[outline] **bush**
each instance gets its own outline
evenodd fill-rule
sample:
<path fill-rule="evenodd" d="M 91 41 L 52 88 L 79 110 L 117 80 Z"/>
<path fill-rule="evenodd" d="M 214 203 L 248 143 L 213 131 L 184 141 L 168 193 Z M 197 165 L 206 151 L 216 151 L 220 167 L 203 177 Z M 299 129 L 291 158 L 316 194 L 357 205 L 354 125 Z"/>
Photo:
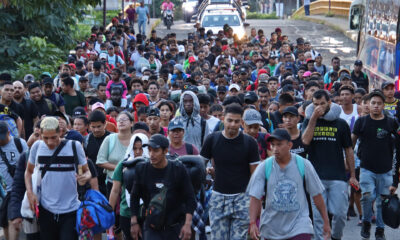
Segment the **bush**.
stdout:
<path fill-rule="evenodd" d="M 278 18 L 275 13 L 270 14 L 266 14 L 253 12 L 247 12 L 247 19 L 278 19 Z"/>

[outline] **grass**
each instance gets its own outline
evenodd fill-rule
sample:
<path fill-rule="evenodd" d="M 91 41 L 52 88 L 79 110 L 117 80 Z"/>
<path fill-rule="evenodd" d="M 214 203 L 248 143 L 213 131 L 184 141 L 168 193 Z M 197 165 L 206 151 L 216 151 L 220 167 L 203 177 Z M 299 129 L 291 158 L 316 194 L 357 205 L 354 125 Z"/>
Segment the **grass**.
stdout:
<path fill-rule="evenodd" d="M 270 14 L 266 14 L 254 12 L 247 12 L 247 19 L 278 19 L 278 18 L 275 13 Z"/>
<path fill-rule="evenodd" d="M 93 18 L 94 16 L 94 21 L 100 25 L 102 25 L 103 21 L 103 11 L 101 10 L 94 10 L 92 13 Z M 107 10 L 106 15 L 106 25 L 110 23 L 113 17 L 117 17 L 120 10 Z"/>

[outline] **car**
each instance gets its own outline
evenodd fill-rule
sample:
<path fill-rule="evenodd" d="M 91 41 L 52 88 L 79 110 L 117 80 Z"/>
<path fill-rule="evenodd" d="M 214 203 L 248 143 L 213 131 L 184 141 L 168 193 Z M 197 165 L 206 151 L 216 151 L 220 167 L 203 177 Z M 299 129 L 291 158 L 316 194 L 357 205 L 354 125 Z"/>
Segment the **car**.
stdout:
<path fill-rule="evenodd" d="M 185 21 L 185 22 L 190 23 L 192 17 L 195 13 L 197 7 L 198 1 L 199 0 L 184 0 L 182 5 L 183 17 Z"/>
<path fill-rule="evenodd" d="M 245 28 L 239 13 L 236 9 L 232 8 L 231 6 L 227 8 L 222 6 L 217 7 L 219 8 L 212 8 L 206 9 L 201 17 L 200 22 L 201 27 L 205 28 L 205 32 L 211 30 L 215 35 L 218 31 L 223 30 L 223 25 L 227 24 L 233 29 L 233 33 L 237 35 L 239 39 L 243 39 L 246 35 Z"/>

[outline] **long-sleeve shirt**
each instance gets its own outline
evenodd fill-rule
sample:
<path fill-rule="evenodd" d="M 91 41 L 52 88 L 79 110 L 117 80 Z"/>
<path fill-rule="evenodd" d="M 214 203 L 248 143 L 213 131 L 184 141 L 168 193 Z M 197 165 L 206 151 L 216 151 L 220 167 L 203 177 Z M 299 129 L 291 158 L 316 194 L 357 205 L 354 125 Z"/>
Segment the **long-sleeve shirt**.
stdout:
<path fill-rule="evenodd" d="M 122 98 L 126 98 L 127 92 L 128 94 L 127 86 L 124 80 L 120 80 L 119 82 L 114 82 L 114 80 L 110 80 L 107 85 L 106 90 L 106 94 L 107 98 L 110 98 L 111 96 L 111 92 L 112 88 L 120 88 L 122 91 Z"/>

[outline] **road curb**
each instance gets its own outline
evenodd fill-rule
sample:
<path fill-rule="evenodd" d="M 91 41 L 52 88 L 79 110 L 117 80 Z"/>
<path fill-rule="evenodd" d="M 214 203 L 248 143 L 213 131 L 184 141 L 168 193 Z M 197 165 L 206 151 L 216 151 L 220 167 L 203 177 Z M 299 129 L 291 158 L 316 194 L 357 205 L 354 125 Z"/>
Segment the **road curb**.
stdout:
<path fill-rule="evenodd" d="M 299 16 L 294 18 L 296 20 L 300 20 L 307 21 L 319 24 L 325 25 L 333 29 L 342 33 L 347 37 L 352 40 L 352 41 L 357 42 L 357 39 L 358 35 L 356 31 L 348 30 L 344 29 L 341 27 L 335 24 L 330 22 L 327 20 L 317 19 L 309 17 L 303 16 Z"/>

